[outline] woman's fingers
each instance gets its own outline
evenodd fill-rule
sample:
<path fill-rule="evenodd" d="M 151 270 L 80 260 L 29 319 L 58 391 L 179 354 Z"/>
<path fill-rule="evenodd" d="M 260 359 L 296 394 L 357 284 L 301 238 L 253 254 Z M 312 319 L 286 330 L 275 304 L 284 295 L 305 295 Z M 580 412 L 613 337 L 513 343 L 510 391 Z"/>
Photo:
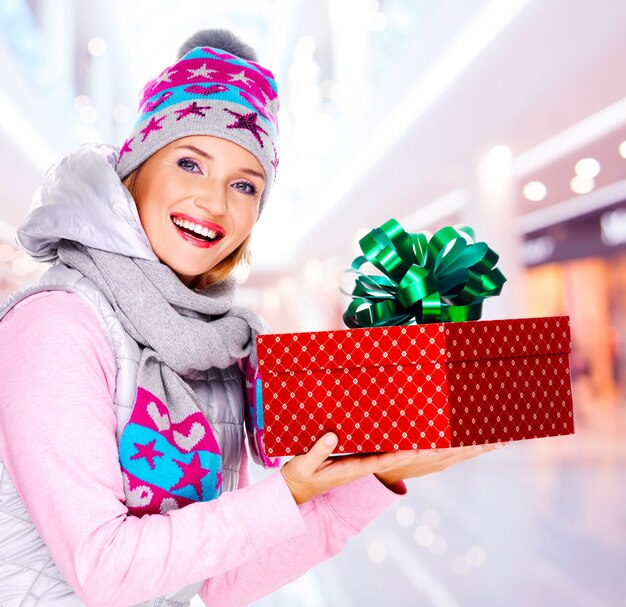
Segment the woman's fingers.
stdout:
<path fill-rule="evenodd" d="M 338 438 L 334 433 L 330 432 L 324 435 L 318 440 L 315 443 L 307 453 L 299 457 L 301 461 L 301 469 L 303 473 L 311 475 L 318 471 L 324 463 L 333 452 L 337 444 Z"/>
<path fill-rule="evenodd" d="M 371 454 L 354 454 L 331 458 L 338 441 L 337 436 L 333 433 L 326 433 L 313 445 L 308 453 L 294 457 L 284 465 L 281 471 L 297 503 L 301 503 L 322 492 L 373 473 L 381 479 L 394 480 L 410 478 L 441 470 L 496 448 L 492 445 L 426 450 L 410 450 Z"/>
<path fill-rule="evenodd" d="M 361 455 L 349 455 L 345 456 L 341 459 L 333 460 L 332 474 L 346 474 L 364 476 L 375 472 L 383 468 L 389 468 L 394 467 L 412 459 L 414 456 L 414 451 L 397 451 L 391 452 Z"/>
<path fill-rule="evenodd" d="M 390 485 L 398 481 L 422 476 L 443 470 L 449 467 L 495 449 L 495 445 L 485 445 L 434 450 L 428 450 L 416 453 L 414 458 L 375 472 L 376 476 L 385 484 Z"/>
<path fill-rule="evenodd" d="M 394 468 L 413 457 L 413 453 L 409 451 L 385 453 L 369 455 L 349 455 L 339 458 L 329 458 L 337 444 L 337 436 L 333 433 L 328 433 L 321 437 L 306 454 L 295 456 L 282 467 L 281 472 L 296 502 L 300 504 L 319 493 L 370 474 L 382 468 Z"/>

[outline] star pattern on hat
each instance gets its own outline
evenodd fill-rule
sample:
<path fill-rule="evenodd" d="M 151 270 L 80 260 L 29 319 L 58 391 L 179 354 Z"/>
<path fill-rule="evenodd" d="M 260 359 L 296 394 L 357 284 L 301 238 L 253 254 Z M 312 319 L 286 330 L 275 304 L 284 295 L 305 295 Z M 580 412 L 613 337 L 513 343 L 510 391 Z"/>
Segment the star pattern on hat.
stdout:
<path fill-rule="evenodd" d="M 191 74 L 186 78 L 189 80 L 193 78 L 199 77 L 203 77 L 205 78 L 209 77 L 213 73 L 215 73 L 219 70 L 209 69 L 207 68 L 206 64 L 202 64 L 201 68 L 193 69 L 186 69 Z"/>
<path fill-rule="evenodd" d="M 151 112 L 155 110 L 159 106 L 172 96 L 173 96 L 173 92 L 167 91 L 161 94 L 157 99 L 151 102 L 146 103 L 145 108 L 145 112 Z"/>
<path fill-rule="evenodd" d="M 258 101 L 253 95 L 244 90 L 239 90 L 239 95 L 253 107 L 258 113 L 264 117 L 269 121 L 271 121 L 270 117 L 265 110 Z"/>
<path fill-rule="evenodd" d="M 237 118 L 234 123 L 227 125 L 227 128 L 245 129 L 251 132 L 261 146 L 264 147 L 263 142 L 259 134 L 259 130 L 266 135 L 269 135 L 261 126 L 256 123 L 258 115 L 256 112 L 251 112 L 247 114 L 241 114 L 224 107 L 224 111 L 231 114 Z"/>
<path fill-rule="evenodd" d="M 202 86 L 198 84 L 194 84 L 189 86 L 184 89 L 187 93 L 199 95 L 207 96 L 218 93 L 227 91 L 228 87 L 218 84 L 207 86 Z"/>
<path fill-rule="evenodd" d="M 252 82 L 252 79 L 246 76 L 244 70 L 242 70 L 242 71 L 236 74 L 230 74 L 230 82 L 243 82 L 246 86 L 250 86 L 250 82 Z"/>
<path fill-rule="evenodd" d="M 174 74 L 177 73 L 178 70 L 168 68 L 157 78 L 155 79 L 155 83 L 159 84 L 165 82 L 171 83 L 171 79 Z"/>
<path fill-rule="evenodd" d="M 140 131 L 143 135 L 142 142 L 144 142 L 149 134 L 155 131 L 161 130 L 163 128 L 160 123 L 167 117 L 163 116 L 157 119 L 153 116 L 150 120 L 146 127 Z"/>
<path fill-rule="evenodd" d="M 190 115 L 197 115 L 203 117 L 207 116 L 203 110 L 211 109 L 211 106 L 198 106 L 197 102 L 194 101 L 189 105 L 175 112 L 179 116 L 175 119 L 178 121 Z"/>
<path fill-rule="evenodd" d="M 222 485 L 223 479 L 223 477 L 222 472 L 218 472 L 216 475 L 217 480 L 216 481 L 215 489 L 216 491 L 219 490 Z"/>
<path fill-rule="evenodd" d="M 140 459 L 145 458 L 148 464 L 153 471 L 155 467 L 154 459 L 157 457 L 161 457 L 165 454 L 158 451 L 154 448 L 156 443 L 156 439 L 155 439 L 144 445 L 137 443 L 133 443 L 137 451 L 134 455 L 130 457 L 130 460 Z"/>
<path fill-rule="evenodd" d="M 279 159 L 277 153 L 276 147 L 272 144 L 274 154 L 271 163 L 273 166 L 276 173 L 277 169 L 277 168 L 279 164 Z"/>
<path fill-rule="evenodd" d="M 211 470 L 202 468 L 198 452 L 194 452 L 192 460 L 188 463 L 174 459 L 172 461 L 176 463 L 182 470 L 182 475 L 178 482 L 170 488 L 170 491 L 181 489 L 189 485 L 192 485 L 196 491 L 200 500 L 202 500 L 202 490 L 201 479 L 208 474 Z"/>
<path fill-rule="evenodd" d="M 124 154 L 128 153 L 132 153 L 132 149 L 130 146 L 131 144 L 134 140 L 134 138 L 129 138 L 131 139 L 126 140 L 122 146 L 119 153 L 118 157 L 118 161 L 121 159 Z"/>

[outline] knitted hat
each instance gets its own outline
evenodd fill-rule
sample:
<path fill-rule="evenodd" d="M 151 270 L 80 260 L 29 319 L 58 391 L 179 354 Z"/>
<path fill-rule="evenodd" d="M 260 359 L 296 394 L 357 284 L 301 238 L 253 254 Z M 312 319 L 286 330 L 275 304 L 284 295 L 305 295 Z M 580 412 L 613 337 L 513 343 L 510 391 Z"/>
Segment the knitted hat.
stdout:
<path fill-rule="evenodd" d="M 231 141 L 243 147 L 256 157 L 264 169 L 266 182 L 260 203 L 260 212 L 268 196 L 278 164 L 278 136 L 277 113 L 279 105 L 276 83 L 272 73 L 257 63 L 254 51 L 226 29 L 197 31 L 180 49 L 178 61 L 161 72 L 157 78 L 147 83 L 140 94 L 139 117 L 131 133 L 119 151 L 117 172 L 122 180 L 162 147 L 180 138 L 193 135 L 211 135 Z"/>

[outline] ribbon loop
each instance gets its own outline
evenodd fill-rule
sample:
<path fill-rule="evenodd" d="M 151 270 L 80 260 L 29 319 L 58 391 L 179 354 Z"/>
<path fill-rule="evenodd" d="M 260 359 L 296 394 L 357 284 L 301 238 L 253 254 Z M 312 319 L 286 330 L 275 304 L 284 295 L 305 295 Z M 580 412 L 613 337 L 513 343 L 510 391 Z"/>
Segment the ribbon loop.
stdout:
<path fill-rule="evenodd" d="M 435 322 L 478 320 L 482 312 L 482 302 L 488 297 L 499 295 L 506 279 L 500 270 L 494 267 L 500 257 L 483 242 L 475 242 L 475 231 L 469 226 L 443 227 L 430 237 L 424 232 L 408 234 L 395 219 L 391 219 L 369 233 L 359 241 L 363 254 L 353 261 L 348 272 L 358 274 L 352 292 L 341 291 L 353 298 L 343 316 L 345 325 L 352 328 Z M 360 269 L 367 261 L 379 270 L 381 275 L 364 274 Z"/>

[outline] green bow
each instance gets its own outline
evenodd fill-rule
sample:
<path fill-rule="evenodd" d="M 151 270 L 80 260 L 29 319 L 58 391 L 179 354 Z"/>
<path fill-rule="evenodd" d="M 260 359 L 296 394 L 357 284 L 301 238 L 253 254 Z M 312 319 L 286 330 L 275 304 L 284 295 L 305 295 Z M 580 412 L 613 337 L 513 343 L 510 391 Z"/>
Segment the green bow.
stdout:
<path fill-rule="evenodd" d="M 429 239 L 425 233 L 410 234 L 405 231 L 396 220 L 390 219 L 384 224 L 368 233 L 359 243 L 364 255 L 357 257 L 348 271 L 357 274 L 354 288 L 350 295 L 353 299 L 343 316 L 344 323 L 350 328 L 383 326 L 419 323 L 476 320 L 480 318 L 483 300 L 487 297 L 499 295 L 506 278 L 495 266 L 500 257 L 483 242 L 476 243 L 473 229 L 467 226 L 442 228 Z M 359 270 L 365 262 L 369 262 L 381 271 L 383 275 L 368 275 Z"/>

